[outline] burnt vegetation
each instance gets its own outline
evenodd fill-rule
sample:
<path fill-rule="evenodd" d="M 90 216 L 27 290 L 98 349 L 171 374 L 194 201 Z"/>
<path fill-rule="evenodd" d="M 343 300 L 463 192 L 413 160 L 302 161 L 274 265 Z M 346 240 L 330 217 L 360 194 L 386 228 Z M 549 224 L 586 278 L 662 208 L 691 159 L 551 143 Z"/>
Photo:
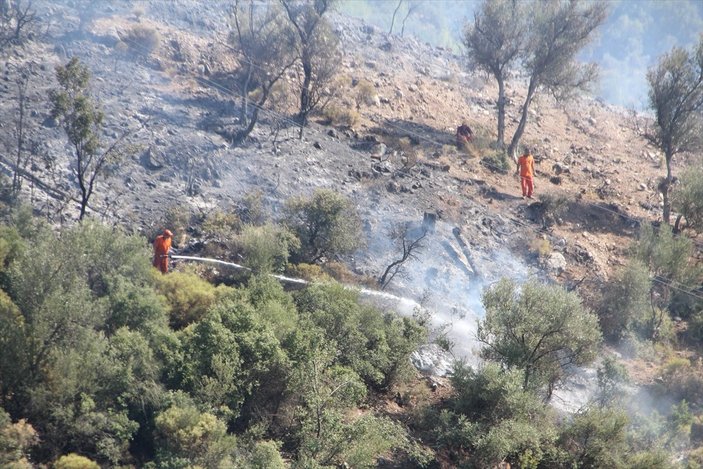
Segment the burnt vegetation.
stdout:
<path fill-rule="evenodd" d="M 477 125 L 476 140 L 455 149 L 451 132 L 421 120 L 418 106 L 408 115 L 389 116 L 387 109 L 428 102 L 420 87 L 437 80 L 427 68 L 402 91 L 384 70 L 367 77 L 379 64 L 344 50 L 337 1 L 317 0 L 196 2 L 170 19 L 207 35 L 188 41 L 173 37 L 163 11 L 79 1 L 57 6 L 18 0 L 0 0 L 0 51 L 7 57 L 3 102 L 0 208 L 0 466 L 11 468 L 365 468 L 694 468 L 703 465 L 703 270 L 700 257 L 700 231 L 703 224 L 703 175 L 698 167 L 703 103 L 703 41 L 692 49 L 673 48 L 647 74 L 653 118 L 640 134 L 663 154 L 662 221 L 632 216 L 603 190 L 595 204 L 584 193 L 546 190 L 537 201 L 498 213 L 484 207 L 520 202 L 502 186 L 540 94 L 566 100 L 591 86 L 597 69 L 575 59 L 608 17 L 603 2 L 484 0 L 459 38 L 470 65 L 496 80 L 495 133 Z M 467 355 L 452 357 L 450 374 L 437 377 L 416 354 L 432 346 L 451 356 L 453 343 L 435 321 L 456 305 L 447 287 L 461 271 L 460 288 L 481 299 L 465 308 L 481 308 L 474 334 L 482 364 L 468 365 Z M 413 18 L 422 18 L 435 3 L 401 0 L 388 5 L 390 26 L 379 48 L 390 61 Z M 173 231 L 175 268 L 164 276 L 151 267 L 149 241 L 166 227 Z M 426 272 L 422 285 L 440 298 L 429 308 L 400 297 L 424 261 L 442 267 Z M 147 75 L 162 95 L 138 91 L 136 104 L 113 90 L 112 77 Z M 559 393 L 585 374 L 587 394 L 572 408 L 559 407 Z M 509 248 L 532 263 L 536 274 L 518 282 L 503 254 Z M 426 211 L 424 224 L 397 221 L 404 204 Z M 404 300 L 415 308 L 402 313 L 368 298 Z M 601 234 L 617 241 L 597 249 L 579 244 Z M 343 146 L 350 156 L 337 167 L 325 166 Z M 63 43 L 53 47 L 42 41 L 60 31 Z M 657 409 L 645 411 L 632 402 L 657 401 Z M 675 180 L 673 161 L 690 163 Z M 557 174 L 567 180 L 574 169 L 560 164 Z M 51 53 L 57 67 L 33 59 Z M 66 15 L 66 30 L 56 24 L 52 15 Z M 357 28 L 367 40 L 376 32 L 365 26 Z M 481 202 L 462 206 L 459 196 Z M 209 262 L 187 266 L 192 257 Z M 516 95 L 517 77 L 526 87 Z"/>

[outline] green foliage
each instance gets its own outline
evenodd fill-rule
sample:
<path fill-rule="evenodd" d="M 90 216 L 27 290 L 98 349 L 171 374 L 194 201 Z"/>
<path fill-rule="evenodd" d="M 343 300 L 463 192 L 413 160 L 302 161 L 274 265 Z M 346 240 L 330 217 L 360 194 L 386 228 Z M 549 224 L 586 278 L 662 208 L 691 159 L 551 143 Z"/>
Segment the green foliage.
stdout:
<path fill-rule="evenodd" d="M 235 440 L 233 436 L 227 435 L 225 423 L 209 412 L 201 413 L 194 407 L 181 407 L 173 406 L 156 416 L 155 422 L 157 434 L 157 440 L 160 444 L 158 458 L 161 467 L 173 468 L 202 467 L 234 467 L 230 454 L 234 448 Z"/>
<path fill-rule="evenodd" d="M 52 90 L 49 96 L 52 105 L 51 116 L 59 120 L 62 124 L 68 140 L 74 151 L 75 163 L 71 166 L 81 194 L 81 203 L 80 220 L 84 217 L 89 200 L 93 192 L 97 177 L 111 159 L 113 152 L 100 153 L 101 141 L 101 129 L 105 115 L 93 101 L 89 94 L 90 71 L 75 57 L 70 60 L 66 66 L 57 66 L 56 71 L 56 76 L 59 83 L 59 88 Z"/>
<path fill-rule="evenodd" d="M 621 404 L 624 397 L 622 386 L 629 381 L 629 377 L 626 368 L 608 355 L 597 369 L 598 391 L 596 398 L 596 402 L 602 407 Z"/>
<path fill-rule="evenodd" d="M 689 360 L 684 358 L 671 358 L 662 367 L 661 373 L 662 379 L 660 393 L 678 401 L 685 400 L 694 405 L 699 405 L 703 404 L 703 365 L 700 363 L 693 363 Z"/>
<path fill-rule="evenodd" d="M 359 113 L 355 110 L 335 103 L 331 103 L 324 107 L 323 115 L 328 121 L 329 125 L 349 128 L 353 128 L 359 123 L 360 117 Z"/>
<path fill-rule="evenodd" d="M 537 388 L 545 384 L 549 386 L 547 393 L 549 395 L 553 386 L 565 377 L 565 364 L 583 365 L 593 359 L 601 339 L 596 317 L 582 305 L 577 295 L 554 285 L 544 285 L 532 280 L 520 286 L 511 280 L 503 279 L 484 292 L 482 299 L 486 312 L 485 319 L 479 321 L 477 335 L 479 340 L 487 345 L 483 352 L 484 357 L 497 360 L 508 367 L 522 370 L 524 377 L 524 389 Z"/>
<path fill-rule="evenodd" d="M 100 466 L 96 463 L 88 458 L 74 453 L 62 456 L 57 460 L 54 463 L 52 467 L 55 469 L 100 469 Z"/>
<path fill-rule="evenodd" d="M 19 469 L 29 468 L 33 467 L 29 462 L 28 457 L 29 449 L 39 444 L 39 438 L 37 433 L 32 426 L 26 420 L 22 419 L 13 424 L 9 416 L 4 409 L 0 408 L 0 466 L 5 467 Z"/>
<path fill-rule="evenodd" d="M 615 340 L 620 339 L 625 331 L 635 329 L 635 325 L 642 325 L 651 310 L 649 302 L 650 298 L 650 291 L 652 284 L 647 267 L 641 262 L 635 259 L 630 261 L 628 265 L 616 273 L 611 281 L 605 285 L 603 296 L 599 310 L 599 315 L 601 327 L 605 336 Z M 637 332 L 643 333 L 645 331 L 637 330 Z"/>
<path fill-rule="evenodd" d="M 624 460 L 628 451 L 626 427 L 629 421 L 624 411 L 606 408 L 594 408 L 576 414 L 560 436 L 560 445 L 566 449 L 569 455 L 569 463 L 562 467 L 594 467 L 625 468 Z"/>
<path fill-rule="evenodd" d="M 179 387 L 190 392 L 203 406 L 216 414 L 228 419 L 236 418 L 245 399 L 250 398 L 263 382 L 274 388 L 276 374 L 283 365 L 285 357 L 272 331 L 262 322 L 249 305 L 241 301 L 225 300 L 218 304 L 200 321 L 183 330 L 181 334 L 182 349 L 180 359 L 174 365 L 172 375 L 177 377 Z"/>
<path fill-rule="evenodd" d="M 111 334 L 122 327 L 128 327 L 133 330 L 145 330 L 150 327 L 165 327 L 168 323 L 168 312 L 166 298 L 155 291 L 153 287 L 147 284 L 138 285 L 128 278 L 121 276 L 115 276 L 107 282 L 107 295 L 106 299 L 108 315 L 105 324 L 106 331 Z"/>
<path fill-rule="evenodd" d="M 451 403 L 451 414 L 444 414 L 444 429 L 453 427 L 458 431 L 449 441 L 454 449 L 464 447 L 472 449 L 471 460 L 480 467 L 486 467 L 506 459 L 513 460 L 517 459 L 540 461 L 547 450 L 556 438 L 555 428 L 548 409 L 534 393 L 522 389 L 523 374 L 516 370 L 503 372 L 497 364 L 488 364 L 478 370 L 459 365 L 452 376 L 452 385 L 458 391 Z"/>
<path fill-rule="evenodd" d="M 294 304 L 291 296 L 285 292 L 280 282 L 274 278 L 267 275 L 262 276 L 252 276 L 247 283 L 247 287 L 244 291 L 247 296 L 248 302 L 253 306 L 264 323 L 269 325 L 279 340 L 282 340 L 298 326 L 298 313 Z"/>
<path fill-rule="evenodd" d="M 402 318 L 392 314 L 383 315 L 373 308 L 360 305 L 358 301 L 358 294 L 338 284 L 333 283 L 322 285 L 315 284 L 297 294 L 295 298 L 300 316 L 321 329 L 330 343 L 336 343 L 340 363 L 352 368 L 368 383 L 378 388 L 387 388 L 408 365 L 409 354 L 426 338 L 426 330 L 411 318 Z"/>
<path fill-rule="evenodd" d="M 650 273 L 658 279 L 653 285 L 653 290 L 658 298 L 656 304 L 663 309 L 668 307 L 671 314 L 679 315 L 685 318 L 691 314 L 700 303 L 679 288 L 670 288 L 668 283 L 676 282 L 685 290 L 691 290 L 696 288 L 702 273 L 700 267 L 695 264 L 694 257 L 694 248 L 691 240 L 681 236 L 675 236 L 668 225 L 664 225 L 655 230 L 647 224 L 641 227 L 638 241 L 631 248 L 632 255 L 643 262 L 650 269 Z"/>
<path fill-rule="evenodd" d="M 270 224 L 260 226 L 246 225 L 237 238 L 236 243 L 242 251 L 246 266 L 252 269 L 253 273 L 282 272 L 286 267 L 290 251 L 300 249 L 300 242 L 291 232 L 281 226 Z"/>
<path fill-rule="evenodd" d="M 261 442 L 257 442 L 247 459 L 247 469 L 286 469 L 287 466 L 280 454 L 280 445 L 272 441 L 263 441 Z"/>
<path fill-rule="evenodd" d="M 673 208 L 683 215 L 686 221 L 686 226 L 700 232 L 703 227 L 703 169 L 692 167 L 686 170 L 680 177 L 680 184 L 675 190 L 673 200 Z"/>
<path fill-rule="evenodd" d="M 169 309 L 170 322 L 173 328 L 181 328 L 199 320 L 203 317 L 218 298 L 218 289 L 195 274 L 186 272 L 173 272 L 168 275 L 155 276 L 155 286 L 158 292 L 165 296 Z"/>
<path fill-rule="evenodd" d="M 493 150 L 485 153 L 482 159 L 482 163 L 488 168 L 492 171 L 502 174 L 508 174 L 511 167 L 511 163 L 509 158 L 507 154 L 504 150 Z"/>
<path fill-rule="evenodd" d="M 304 197 L 297 197 L 289 199 L 286 204 L 287 224 L 298 237 L 301 243 L 300 251 L 296 259 L 311 263 L 319 262 L 324 258 L 329 258 L 354 251 L 360 245 L 361 235 L 361 227 L 359 217 L 350 201 L 334 191 L 319 188 L 310 198 Z"/>
<path fill-rule="evenodd" d="M 246 194 L 239 203 L 237 212 L 239 217 L 243 223 L 257 226 L 265 223 L 266 219 L 266 214 L 264 208 L 264 203 L 263 199 L 264 193 L 260 190 L 255 190 Z"/>

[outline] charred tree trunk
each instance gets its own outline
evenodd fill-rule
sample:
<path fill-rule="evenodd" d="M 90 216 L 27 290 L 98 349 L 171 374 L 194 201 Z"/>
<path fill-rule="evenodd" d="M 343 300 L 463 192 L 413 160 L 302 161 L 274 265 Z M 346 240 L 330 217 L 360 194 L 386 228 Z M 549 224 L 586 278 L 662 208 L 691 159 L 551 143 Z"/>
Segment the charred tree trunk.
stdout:
<path fill-rule="evenodd" d="M 497 74 L 497 80 L 499 88 L 499 94 L 497 104 L 497 110 L 498 114 L 497 123 L 497 144 L 502 150 L 505 146 L 504 136 L 505 130 L 505 107 L 506 103 L 505 90 L 505 83 L 503 77 Z"/>

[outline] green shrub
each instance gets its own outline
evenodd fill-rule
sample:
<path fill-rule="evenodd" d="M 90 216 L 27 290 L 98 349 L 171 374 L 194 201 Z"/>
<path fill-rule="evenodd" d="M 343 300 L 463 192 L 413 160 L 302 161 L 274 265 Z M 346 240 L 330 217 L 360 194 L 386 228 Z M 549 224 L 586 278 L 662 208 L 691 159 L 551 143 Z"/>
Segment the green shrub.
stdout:
<path fill-rule="evenodd" d="M 136 285 L 127 278 L 118 276 L 108 279 L 107 286 L 108 315 L 106 319 L 105 328 L 109 333 L 113 333 L 120 328 L 126 326 L 133 330 L 143 330 L 149 326 L 164 326 L 168 324 L 168 316 L 167 301 L 165 297 L 156 293 L 152 286 L 142 286 Z"/>
<path fill-rule="evenodd" d="M 254 447 L 246 461 L 248 469 L 285 469 L 287 466 L 280 453 L 280 444 L 273 441 L 261 441 L 256 443 Z"/>
<path fill-rule="evenodd" d="M 627 329 L 640 334 L 644 333 L 644 330 L 635 330 L 636 325 L 641 325 L 650 310 L 649 300 L 651 283 L 647 266 L 636 260 L 632 260 L 627 266 L 617 271 L 611 280 L 604 287 L 604 292 L 598 310 L 601 327 L 606 337 L 615 340 L 619 340 Z"/>
<path fill-rule="evenodd" d="M 360 119 L 360 115 L 356 110 L 333 103 L 326 105 L 323 111 L 323 116 L 326 118 L 330 125 L 334 126 L 352 128 L 358 124 Z"/>
<path fill-rule="evenodd" d="M 157 459 L 161 463 L 160 467 L 233 467 L 233 462 L 230 454 L 235 448 L 235 440 L 233 436 L 227 436 L 225 423 L 212 414 L 206 412 L 202 413 L 194 407 L 181 407 L 173 406 L 156 416 L 155 423 L 158 445 Z"/>
<path fill-rule="evenodd" d="M 277 376 L 286 359 L 273 332 L 254 311 L 252 307 L 244 302 L 228 298 L 218 303 L 201 321 L 181 331 L 181 350 L 177 361 L 172 366 L 171 375 L 175 377 L 177 386 L 189 392 L 203 405 L 217 415 L 230 421 L 238 417 L 243 403 L 249 398 L 265 383 L 265 392 L 279 390 Z M 257 405 L 265 405 L 261 398 Z"/>
<path fill-rule="evenodd" d="M 539 195 L 540 202 L 539 211 L 542 222 L 544 226 L 550 226 L 561 223 L 559 221 L 569 209 L 570 205 L 570 200 L 569 196 L 563 193 L 545 193 Z"/>
<path fill-rule="evenodd" d="M 159 47 L 161 40 L 161 36 L 157 30 L 153 27 L 141 24 L 130 27 L 121 39 L 126 42 L 132 52 L 138 56 L 147 56 L 154 52 Z"/>
<path fill-rule="evenodd" d="M 375 104 L 378 98 L 378 95 L 375 88 L 374 84 L 367 80 L 363 79 L 357 83 L 356 87 L 357 91 L 356 96 L 357 109 L 363 104 L 367 106 L 371 106 Z"/>
<path fill-rule="evenodd" d="M 703 228 L 703 169 L 692 167 L 685 170 L 680 179 L 680 183 L 673 192 L 673 199 L 672 203 L 674 210 L 678 211 L 686 219 L 686 226 L 700 232 Z"/>
<path fill-rule="evenodd" d="M 627 427 L 629 420 L 625 411 L 607 408 L 593 408 L 576 414 L 560 436 L 559 445 L 565 449 L 570 455 L 570 464 L 565 464 L 561 467 L 625 468 L 624 461 L 629 449 L 627 442 Z"/>
<path fill-rule="evenodd" d="M 508 174 L 511 167 L 511 163 L 510 159 L 506 153 L 502 150 L 493 150 L 485 153 L 482 159 L 482 163 L 490 170 L 502 174 Z"/>
<path fill-rule="evenodd" d="M 246 194 L 241 200 L 237 211 L 239 217 L 243 223 L 251 225 L 261 225 L 265 223 L 266 219 L 266 214 L 264 208 L 263 198 L 264 194 L 261 190 L 256 190 Z"/>
<path fill-rule="evenodd" d="M 463 437 L 449 439 L 454 450 L 459 450 L 456 444 L 466 445 L 473 449 L 470 458 L 476 467 L 488 467 L 503 460 L 516 461 L 520 459 L 540 461 L 556 440 L 556 431 L 549 410 L 533 392 L 523 390 L 523 374 L 516 370 L 503 372 L 498 364 L 488 363 L 478 371 L 460 364 L 456 367 L 451 379 L 452 385 L 457 392 L 450 402 L 453 418 L 450 414 L 444 417 L 449 419 L 443 429 L 462 428 Z M 438 438 L 446 438 L 440 433 Z"/>
<path fill-rule="evenodd" d="M 87 458 L 74 453 L 62 456 L 54 462 L 53 467 L 55 469 L 100 469 L 100 466 L 98 464 Z"/>
<path fill-rule="evenodd" d="M 225 243 L 229 242 L 235 235 L 237 231 L 241 228 L 241 222 L 239 218 L 236 214 L 220 210 L 216 210 L 207 214 L 200 227 L 203 237 Z"/>
<path fill-rule="evenodd" d="M 339 353 L 339 363 L 351 367 L 369 384 L 379 389 L 389 387 L 409 366 L 409 356 L 426 338 L 426 330 L 411 318 L 401 318 L 394 314 L 382 314 L 376 309 L 358 304 L 358 294 L 338 284 L 315 284 L 297 293 L 295 298 L 301 318 L 309 321 L 321 329 L 329 341 L 336 342 Z"/>
<path fill-rule="evenodd" d="M 300 278 L 309 281 L 315 281 L 326 282 L 332 279 L 324 272 L 321 266 L 315 264 L 299 263 L 299 264 L 288 265 L 287 273 L 294 278 Z"/>
<path fill-rule="evenodd" d="M 175 328 L 181 328 L 202 318 L 218 298 L 218 289 L 195 274 L 184 272 L 173 272 L 166 275 L 155 275 L 156 290 L 165 297 L 169 308 L 170 323 Z M 224 293 L 224 287 L 220 287 L 221 292 Z"/>
<path fill-rule="evenodd" d="M 300 241 L 288 230 L 278 225 L 267 224 L 260 226 L 246 225 L 235 241 L 239 247 L 243 255 L 245 265 L 255 273 L 276 272 L 283 272 L 287 264 L 291 250 L 296 250 L 300 248 Z"/>
<path fill-rule="evenodd" d="M 546 285 L 533 280 L 521 285 L 509 279 L 502 279 L 483 292 L 482 301 L 486 311 L 484 319 L 478 322 L 477 339 L 488 346 L 482 350 L 483 357 L 500 361 L 507 367 L 524 371 L 524 388 L 541 389 L 546 386 L 546 394 L 550 395 L 554 385 L 563 380 L 567 373 L 562 356 L 569 356 L 568 364 L 581 365 L 589 362 L 594 358 L 601 340 L 597 317 L 582 304 L 579 297 L 557 285 Z"/>
<path fill-rule="evenodd" d="M 703 404 L 703 366 L 699 363 L 692 363 L 687 359 L 679 357 L 673 357 L 663 364 L 661 375 L 662 376 L 661 389 L 662 393 L 677 401 L 685 400 L 691 404 L 697 406 Z"/>
<path fill-rule="evenodd" d="M 332 258 L 337 255 L 353 252 L 361 243 L 361 223 L 358 215 L 352 203 L 343 196 L 331 190 L 325 189 L 318 189 L 309 197 L 296 197 L 289 199 L 286 203 L 286 223 L 299 239 L 301 244 L 296 260 L 311 263 L 315 263 L 327 258 Z"/>

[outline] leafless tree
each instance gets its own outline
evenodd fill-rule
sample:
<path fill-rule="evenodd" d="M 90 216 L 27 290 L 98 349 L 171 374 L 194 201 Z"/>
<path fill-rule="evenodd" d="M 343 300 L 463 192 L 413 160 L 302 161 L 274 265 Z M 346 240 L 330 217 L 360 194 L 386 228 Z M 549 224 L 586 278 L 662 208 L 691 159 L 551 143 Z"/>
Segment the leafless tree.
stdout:
<path fill-rule="evenodd" d="M 676 154 L 688 151 L 697 151 L 703 148 L 703 38 L 701 38 L 695 50 L 691 52 L 681 48 L 676 47 L 662 57 L 657 64 L 648 71 L 649 95 L 650 106 L 655 112 L 654 128 L 645 130 L 644 137 L 664 153 L 667 173 L 661 187 L 664 205 L 663 210 L 663 219 L 666 224 L 670 222 L 671 203 L 670 194 L 672 179 L 672 160 Z"/>
<path fill-rule="evenodd" d="M 0 49 L 12 43 L 16 44 L 22 42 L 33 30 L 38 23 L 38 18 L 31 1 L 17 0 L 2 0 L 0 3 Z"/>
<path fill-rule="evenodd" d="M 17 97 L 18 101 L 17 114 L 15 125 L 15 154 L 13 175 L 12 190 L 15 196 L 19 194 L 22 184 L 22 173 L 25 171 L 31 157 L 31 153 L 26 150 L 26 140 L 27 122 L 26 118 L 27 90 L 29 73 L 22 71 L 17 78 L 16 82 L 17 86 Z"/>
<path fill-rule="evenodd" d="M 407 263 L 409 261 L 417 259 L 417 254 L 421 252 L 425 247 L 423 242 L 427 235 L 427 230 L 423 229 L 421 234 L 413 236 L 409 228 L 408 224 L 400 224 L 393 227 L 391 231 L 391 238 L 396 246 L 399 248 L 399 257 L 393 260 L 386 268 L 383 274 L 379 277 L 378 282 L 382 290 L 388 286 L 395 276 L 399 274 Z"/>
<path fill-rule="evenodd" d="M 505 116 L 506 99 L 505 94 L 505 84 L 508 74 L 515 66 L 524 50 L 526 17 L 526 5 L 516 0 L 488 0 L 483 2 L 479 8 L 474 14 L 474 21 L 466 26 L 464 33 L 464 45 L 466 49 L 470 66 L 489 73 L 496 79 L 498 85 L 497 116 L 497 142 L 500 148 L 504 148 Z"/>
<path fill-rule="evenodd" d="M 252 132 L 258 120 L 260 111 L 266 103 L 274 86 L 297 61 L 297 57 L 292 47 L 296 40 L 294 33 L 285 20 L 284 12 L 277 3 L 257 2 L 236 0 L 231 9 L 231 30 L 229 42 L 238 54 L 237 58 L 241 66 L 235 73 L 235 78 L 239 84 L 241 92 L 241 106 L 242 128 L 232 136 L 233 143 L 240 143 Z M 254 101 L 250 114 L 250 98 Z"/>
<path fill-rule="evenodd" d="M 392 19 L 388 34 L 392 34 L 397 14 L 400 9 L 402 5 L 404 0 L 398 0 L 398 2 L 393 12 Z"/>
<path fill-rule="evenodd" d="M 296 33 L 296 52 L 301 65 L 300 96 L 300 106 L 298 116 L 301 125 L 299 136 L 301 138 L 310 113 L 320 104 L 329 93 L 326 89 L 336 74 L 339 66 L 338 40 L 329 23 L 324 17 L 336 0 L 280 0 L 286 12 L 290 23 Z"/>
<path fill-rule="evenodd" d="M 411 2 L 409 3 L 407 12 L 402 21 L 401 31 L 400 36 L 403 38 L 406 25 L 406 22 L 410 16 L 418 10 L 422 3 L 421 1 L 414 1 L 416 2 Z"/>
<path fill-rule="evenodd" d="M 575 56 L 594 36 L 594 32 L 607 18 L 607 5 L 601 1 L 571 0 L 549 0 L 542 2 L 533 2 L 527 15 L 526 44 L 521 58 L 524 69 L 528 77 L 528 89 L 522 108 L 520 121 L 508 147 L 508 154 L 515 159 L 520 140 L 526 127 L 529 108 L 536 93 L 541 90 L 552 93 L 559 100 L 566 99 L 579 90 L 585 90 L 593 83 L 597 75 L 597 67 L 593 64 L 581 64 L 576 61 Z"/>

